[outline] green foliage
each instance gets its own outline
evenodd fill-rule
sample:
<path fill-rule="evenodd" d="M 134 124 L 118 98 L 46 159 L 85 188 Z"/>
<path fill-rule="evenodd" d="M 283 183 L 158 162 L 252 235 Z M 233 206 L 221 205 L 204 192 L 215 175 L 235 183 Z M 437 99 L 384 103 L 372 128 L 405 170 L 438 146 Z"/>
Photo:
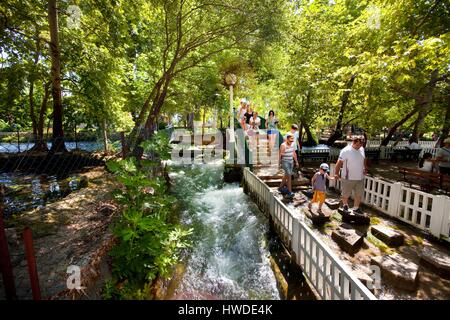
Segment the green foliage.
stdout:
<path fill-rule="evenodd" d="M 173 212 L 173 204 L 176 199 L 168 194 L 163 180 L 158 178 L 149 178 L 146 173 L 139 169 L 134 158 L 107 162 L 108 169 L 116 174 L 116 179 L 123 187 L 113 193 L 117 202 L 121 204 L 123 208 L 122 214 L 115 223 L 113 232 L 119 243 L 112 249 L 111 254 L 113 258 L 113 274 L 120 281 L 126 280 L 133 289 L 133 294 L 137 294 L 139 288 L 155 279 L 159 275 L 163 277 L 170 275 L 171 267 L 178 262 L 180 251 L 190 245 L 187 239 L 192 230 L 184 230 L 180 226 L 167 222 Z M 115 289 L 108 285 L 105 290 L 106 297 L 118 298 Z M 123 296 L 130 298 L 130 294 L 125 292 Z"/>
<path fill-rule="evenodd" d="M 169 144 L 170 138 L 166 130 L 160 130 L 153 135 L 150 139 L 141 143 L 141 147 L 143 148 L 145 152 L 149 153 L 150 152 L 154 154 L 158 159 L 162 160 L 166 160 L 170 159 L 171 155 L 171 150 Z"/>

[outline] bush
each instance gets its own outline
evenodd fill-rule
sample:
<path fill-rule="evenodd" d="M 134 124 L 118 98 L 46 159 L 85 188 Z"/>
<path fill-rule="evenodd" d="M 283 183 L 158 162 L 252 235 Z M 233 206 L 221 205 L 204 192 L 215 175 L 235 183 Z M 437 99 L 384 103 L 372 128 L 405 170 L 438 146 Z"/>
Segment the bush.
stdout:
<path fill-rule="evenodd" d="M 130 296 L 129 289 L 137 294 L 144 286 L 153 280 L 159 275 L 165 277 L 169 275 L 172 266 L 178 262 L 181 250 L 190 244 L 186 239 L 192 230 L 185 230 L 178 225 L 167 222 L 173 211 L 173 204 L 177 200 L 167 193 L 165 182 L 162 178 L 149 178 L 143 169 L 138 169 L 134 158 L 107 162 L 108 169 L 116 174 L 117 180 L 123 187 L 113 192 L 118 203 L 122 204 L 124 208 L 122 214 L 115 223 L 113 231 L 118 240 L 118 244 L 112 249 L 111 254 L 113 258 L 113 274 L 117 281 L 129 283 L 122 290 L 124 296 Z M 118 298 L 111 288 L 105 288 L 105 295 L 111 298 Z"/>

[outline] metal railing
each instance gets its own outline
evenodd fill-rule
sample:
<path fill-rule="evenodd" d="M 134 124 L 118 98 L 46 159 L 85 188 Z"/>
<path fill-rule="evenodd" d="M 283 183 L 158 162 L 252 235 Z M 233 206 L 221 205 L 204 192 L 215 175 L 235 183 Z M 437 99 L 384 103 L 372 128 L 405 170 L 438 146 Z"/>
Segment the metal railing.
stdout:
<path fill-rule="evenodd" d="M 322 299 L 345 300 L 376 300 L 376 298 L 354 275 L 349 269 L 315 233 L 300 219 L 294 216 L 290 209 L 285 206 L 282 202 L 273 195 L 267 185 L 247 168 L 244 168 L 244 183 L 259 205 L 263 207 L 266 212 L 270 214 L 274 222 L 275 227 L 284 243 L 295 253 L 296 262 L 302 269 L 306 278 L 308 279 L 316 291 Z"/>

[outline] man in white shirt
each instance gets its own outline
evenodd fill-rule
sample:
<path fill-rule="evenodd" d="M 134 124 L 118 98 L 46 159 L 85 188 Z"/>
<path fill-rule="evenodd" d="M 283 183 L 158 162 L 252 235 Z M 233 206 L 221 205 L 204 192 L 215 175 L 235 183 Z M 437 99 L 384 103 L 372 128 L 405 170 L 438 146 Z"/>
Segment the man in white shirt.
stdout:
<path fill-rule="evenodd" d="M 364 148 L 362 147 L 364 143 L 364 138 L 355 135 L 352 139 L 352 144 L 347 146 L 341 150 L 335 169 L 335 179 L 341 179 L 342 199 L 344 211 L 348 211 L 348 200 L 353 190 L 354 192 L 354 205 L 353 212 L 360 214 L 362 214 L 360 207 L 361 200 L 364 192 L 364 176 L 367 172 Z M 342 167 L 342 173 L 340 172 Z"/>
<path fill-rule="evenodd" d="M 409 145 L 406 147 L 411 150 L 417 150 L 422 148 L 420 146 L 414 138 L 410 138 L 409 141 Z"/>

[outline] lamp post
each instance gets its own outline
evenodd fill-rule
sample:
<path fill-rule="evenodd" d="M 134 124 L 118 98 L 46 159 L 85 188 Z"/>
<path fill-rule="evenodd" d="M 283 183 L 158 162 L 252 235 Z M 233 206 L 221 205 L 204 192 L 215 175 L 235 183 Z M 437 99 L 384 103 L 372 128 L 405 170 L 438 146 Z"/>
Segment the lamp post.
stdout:
<path fill-rule="evenodd" d="M 236 83 L 237 79 L 236 75 L 232 73 L 228 73 L 225 78 L 226 83 L 229 87 L 230 95 L 230 107 L 229 105 L 230 111 L 230 140 L 234 142 L 234 121 L 233 102 L 233 88 Z"/>

